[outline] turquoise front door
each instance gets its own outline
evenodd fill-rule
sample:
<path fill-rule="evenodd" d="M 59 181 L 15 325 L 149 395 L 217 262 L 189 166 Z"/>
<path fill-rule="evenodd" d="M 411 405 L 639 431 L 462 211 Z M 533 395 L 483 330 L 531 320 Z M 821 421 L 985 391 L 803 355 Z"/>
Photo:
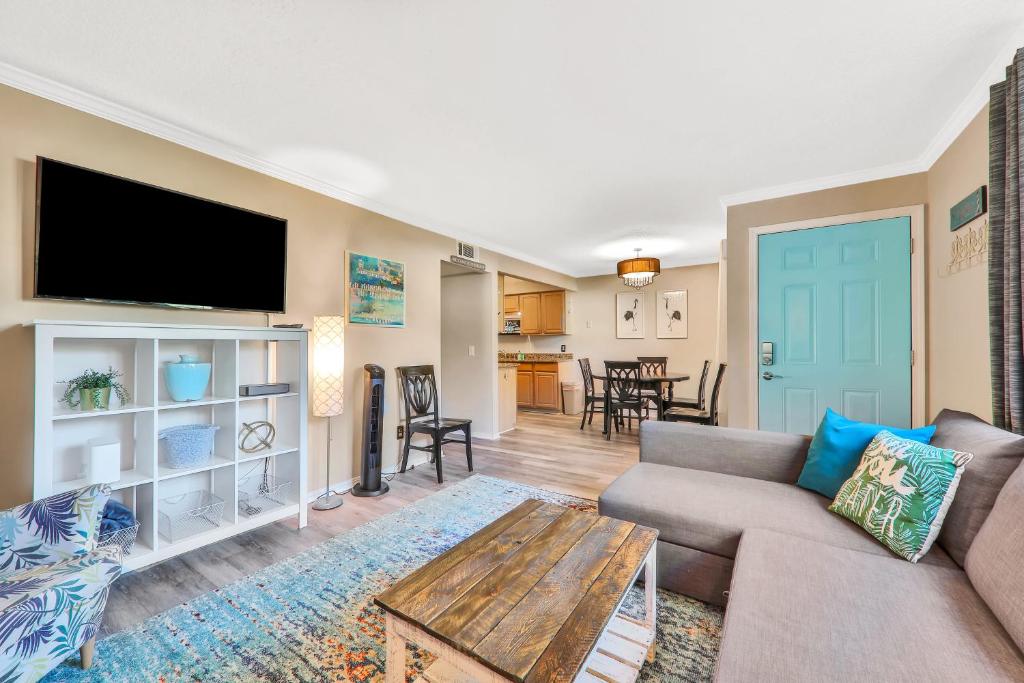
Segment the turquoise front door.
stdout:
<path fill-rule="evenodd" d="M 812 435 L 828 407 L 852 419 L 902 427 L 911 427 L 911 302 L 910 217 L 903 217 L 760 235 L 758 239 L 758 421 L 760 429 Z"/>

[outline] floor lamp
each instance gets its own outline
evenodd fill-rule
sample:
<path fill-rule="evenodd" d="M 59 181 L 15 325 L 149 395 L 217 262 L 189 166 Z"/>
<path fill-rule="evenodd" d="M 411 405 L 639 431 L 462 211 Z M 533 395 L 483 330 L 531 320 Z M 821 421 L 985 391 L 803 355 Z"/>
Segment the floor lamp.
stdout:
<path fill-rule="evenodd" d="M 331 488 L 330 471 L 331 445 L 332 441 L 331 428 L 332 417 L 343 414 L 344 386 L 343 382 L 344 370 L 344 316 L 315 316 L 313 328 L 313 416 L 326 418 L 328 431 L 326 464 L 327 474 L 325 491 L 318 497 L 312 506 L 314 510 L 328 510 L 337 508 L 343 504 L 342 496 Z"/>

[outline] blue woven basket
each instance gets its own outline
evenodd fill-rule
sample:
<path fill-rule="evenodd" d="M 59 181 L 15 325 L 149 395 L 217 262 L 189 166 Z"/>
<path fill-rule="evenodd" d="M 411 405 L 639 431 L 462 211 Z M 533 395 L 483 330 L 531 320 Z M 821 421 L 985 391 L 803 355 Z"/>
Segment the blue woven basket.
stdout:
<path fill-rule="evenodd" d="M 209 463 L 214 449 L 214 435 L 220 426 L 209 424 L 192 424 L 169 427 L 159 431 L 158 438 L 167 442 L 166 457 L 166 466 L 177 469 L 184 469 L 202 466 Z"/>

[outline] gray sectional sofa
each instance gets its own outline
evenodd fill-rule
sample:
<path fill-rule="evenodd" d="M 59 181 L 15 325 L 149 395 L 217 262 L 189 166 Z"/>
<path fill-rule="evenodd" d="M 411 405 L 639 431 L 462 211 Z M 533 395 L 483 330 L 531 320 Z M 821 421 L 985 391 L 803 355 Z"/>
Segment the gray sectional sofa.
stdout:
<path fill-rule="evenodd" d="M 718 681 L 926 680 L 931 681 L 1024 680 L 1024 467 L 1024 438 L 991 426 L 973 415 L 946 410 L 936 419 L 935 445 L 974 453 L 935 546 L 917 565 L 898 558 L 859 527 L 827 510 L 830 499 L 795 486 L 811 439 L 794 435 L 647 421 L 640 428 L 640 462 L 615 481 L 599 498 L 600 513 L 658 528 L 658 585 L 727 608 L 716 674 Z"/>

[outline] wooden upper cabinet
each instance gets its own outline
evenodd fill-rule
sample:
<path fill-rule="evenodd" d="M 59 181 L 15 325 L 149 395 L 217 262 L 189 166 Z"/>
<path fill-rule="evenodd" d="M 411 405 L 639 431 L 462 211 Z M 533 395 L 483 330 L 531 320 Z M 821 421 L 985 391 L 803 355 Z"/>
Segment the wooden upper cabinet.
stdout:
<path fill-rule="evenodd" d="M 541 325 L 543 334 L 563 334 L 565 330 L 565 291 L 553 291 L 551 292 L 544 292 L 540 294 Z"/>
<path fill-rule="evenodd" d="M 519 294 L 519 306 L 522 314 L 521 319 L 521 334 L 542 334 L 541 307 L 541 296 L 539 293 Z"/>
<path fill-rule="evenodd" d="M 504 303 L 503 307 L 506 314 L 516 313 L 520 311 L 519 295 L 504 295 Z"/>

